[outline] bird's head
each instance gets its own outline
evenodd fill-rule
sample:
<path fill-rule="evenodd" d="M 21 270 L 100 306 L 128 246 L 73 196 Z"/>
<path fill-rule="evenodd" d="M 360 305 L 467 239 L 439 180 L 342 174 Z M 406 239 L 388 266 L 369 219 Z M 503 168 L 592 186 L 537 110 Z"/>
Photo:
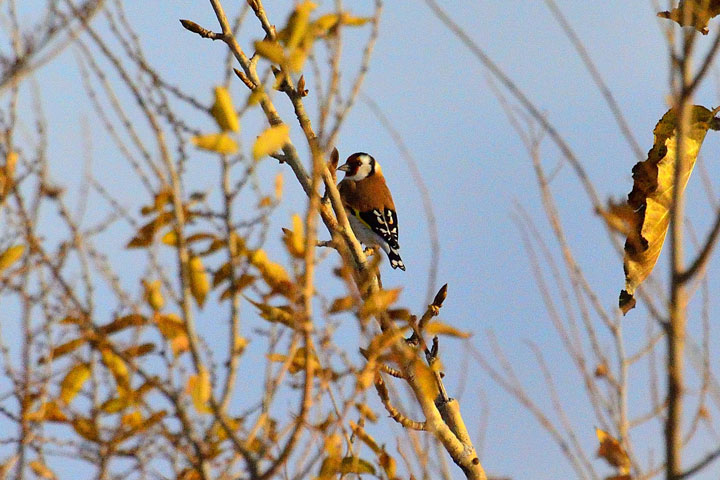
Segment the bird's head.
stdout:
<path fill-rule="evenodd" d="M 369 177 L 375 174 L 382 174 L 380 166 L 373 157 L 366 153 L 360 152 L 351 155 L 342 166 L 338 167 L 338 170 L 345 172 L 345 179 L 356 181 L 359 181 Z"/>

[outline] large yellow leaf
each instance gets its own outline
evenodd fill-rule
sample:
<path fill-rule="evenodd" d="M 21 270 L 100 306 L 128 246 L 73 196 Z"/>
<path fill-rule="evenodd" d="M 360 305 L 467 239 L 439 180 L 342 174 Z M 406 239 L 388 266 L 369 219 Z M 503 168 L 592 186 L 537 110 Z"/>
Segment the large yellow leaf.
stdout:
<path fill-rule="evenodd" d="M 235 154 L 239 149 L 237 142 L 226 133 L 218 133 L 216 134 L 208 134 L 191 137 L 192 143 L 201 149 L 219 153 L 222 154 Z"/>
<path fill-rule="evenodd" d="M 652 271 L 661 251 L 668 228 L 674 187 L 674 174 L 677 151 L 677 140 L 676 131 L 677 117 L 673 108 L 663 116 L 654 129 L 654 144 L 648 155 L 648 159 L 637 163 L 632 169 L 634 182 L 633 188 L 628 197 L 628 204 L 635 213 L 635 221 L 626 223 L 634 224 L 635 229 L 628 234 L 625 246 L 624 266 L 625 274 L 625 289 L 620 293 L 619 305 L 624 314 L 635 306 L 634 291 Z M 701 145 L 709 129 L 720 130 L 720 119 L 713 117 L 713 112 L 700 105 L 690 108 L 687 131 L 683 139 L 684 158 L 688 169 L 680 180 L 679 188 L 684 189 L 688 181 L 696 160 Z"/>
<path fill-rule="evenodd" d="M 212 409 L 209 407 L 208 402 L 211 396 L 211 387 L 210 378 L 207 370 L 203 368 L 200 370 L 199 374 L 189 376 L 186 390 L 191 396 L 196 410 L 200 413 L 211 413 Z"/>
<path fill-rule="evenodd" d="M 304 258 L 305 250 L 304 223 L 298 214 L 294 214 L 292 218 L 293 228 L 292 230 L 283 228 L 283 240 L 289 253 L 294 257 L 300 259 Z"/>
<path fill-rule="evenodd" d="M 291 289 L 292 285 L 287 271 L 279 264 L 268 259 L 267 255 L 264 250 L 260 249 L 253 251 L 248 254 L 248 261 L 259 270 L 266 283 L 275 291 L 285 293 Z"/>
<path fill-rule="evenodd" d="M 74 431 L 87 440 L 93 442 L 97 442 L 100 438 L 98 429 L 95 423 L 91 419 L 83 417 L 77 417 L 71 421 Z"/>
<path fill-rule="evenodd" d="M 162 334 L 170 343 L 174 355 L 176 356 L 188 350 L 189 348 L 189 341 L 186 328 L 184 323 L 178 315 L 171 313 L 167 314 L 158 314 L 154 318 L 158 328 Z"/>
<path fill-rule="evenodd" d="M 709 21 L 720 13 L 720 0 L 681 0 L 677 8 L 670 11 L 658 12 L 658 17 L 670 19 L 683 26 L 691 26 L 704 35 L 708 34 L 709 31 L 707 26 Z"/>
<path fill-rule="evenodd" d="M 225 87 L 219 86 L 214 88 L 215 99 L 214 103 L 210 111 L 217 123 L 223 131 L 231 131 L 238 132 L 240 128 L 238 116 L 233 106 L 232 100 L 228 91 Z"/>
<path fill-rule="evenodd" d="M 103 362 L 115 379 L 117 385 L 118 391 L 121 396 L 127 394 L 130 388 L 129 375 L 127 366 L 124 360 L 120 356 L 116 354 L 109 348 L 101 348 L 101 353 Z"/>
<path fill-rule="evenodd" d="M 144 290 L 144 299 L 154 311 L 158 311 L 162 309 L 164 305 L 164 300 L 161 289 L 162 284 L 160 280 L 148 281 L 142 278 L 142 283 Z"/>
<path fill-rule="evenodd" d="M 630 460 L 625 450 L 622 446 L 619 441 L 606 432 L 596 427 L 596 434 L 600 445 L 597 452 L 597 456 L 606 460 L 610 465 L 619 469 L 621 474 L 625 474 L 629 472 L 630 464 Z"/>
<path fill-rule="evenodd" d="M 309 17 L 311 13 L 318 6 L 313 2 L 307 0 L 300 3 L 295 10 L 290 16 L 285 27 L 281 33 L 280 38 L 284 40 L 287 48 L 291 50 L 297 47 L 305 37 L 308 29 L 309 21 Z"/>
<path fill-rule="evenodd" d="M 210 284 L 201 259 L 197 256 L 191 257 L 189 265 L 190 269 L 190 286 L 191 292 L 198 305 L 201 307 L 203 306 L 207 295 L 210 289 Z"/>
<path fill-rule="evenodd" d="M 23 253 L 25 249 L 24 245 L 17 245 L 10 247 L 0 254 L 0 272 L 10 267 L 14 263 L 21 258 Z"/>
<path fill-rule="evenodd" d="M 271 127 L 265 130 L 257 139 L 253 147 L 253 156 L 256 161 L 263 157 L 279 150 L 289 141 L 289 126 L 285 124 Z"/>
<path fill-rule="evenodd" d="M 71 402 L 81 389 L 84 383 L 89 379 L 91 372 L 89 365 L 84 363 L 75 365 L 65 376 L 61 383 L 60 399 L 67 405 Z"/>
<path fill-rule="evenodd" d="M 379 290 L 371 294 L 366 300 L 360 310 L 359 315 L 361 318 L 365 318 L 371 315 L 384 311 L 399 298 L 400 289 L 393 289 L 391 290 Z"/>
<path fill-rule="evenodd" d="M 278 42 L 267 40 L 263 40 L 261 41 L 256 41 L 254 44 L 257 54 L 276 64 L 282 64 L 285 60 L 285 55 L 283 47 Z"/>

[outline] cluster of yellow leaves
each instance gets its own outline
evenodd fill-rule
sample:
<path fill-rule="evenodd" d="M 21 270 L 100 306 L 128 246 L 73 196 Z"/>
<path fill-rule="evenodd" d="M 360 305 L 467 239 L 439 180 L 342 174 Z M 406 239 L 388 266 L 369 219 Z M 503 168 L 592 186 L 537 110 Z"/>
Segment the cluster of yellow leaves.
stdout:
<path fill-rule="evenodd" d="M 624 314 L 635 306 L 634 291 L 652 271 L 660 254 L 668 228 L 670 219 L 669 214 L 675 188 L 685 189 L 701 146 L 709 129 L 720 130 L 720 119 L 714 117 L 714 113 L 704 107 L 696 105 L 689 111 L 688 127 L 683 138 L 684 161 L 687 168 L 678 186 L 674 185 L 674 175 L 677 153 L 677 114 L 672 108 L 663 116 L 654 129 L 654 144 L 648 155 L 648 159 L 637 163 L 632 169 L 634 182 L 632 190 L 628 196 L 627 208 L 616 206 L 604 214 L 610 219 L 609 224 L 625 230 L 627 237 L 624 256 L 625 288 L 620 294 L 619 305 Z"/>
<path fill-rule="evenodd" d="M 227 132 L 238 132 L 240 129 L 239 119 L 233 105 L 231 97 L 228 91 L 225 87 L 219 86 L 214 89 L 215 99 L 210 111 L 217 124 L 222 131 L 218 133 L 200 135 L 192 137 L 191 140 L 198 148 L 222 154 L 235 154 L 239 149 L 239 145 Z"/>
<path fill-rule="evenodd" d="M 339 25 L 352 26 L 360 26 L 365 24 L 371 19 L 352 16 L 346 12 L 323 15 L 313 21 L 310 18 L 312 12 L 316 9 L 317 5 L 313 2 L 307 0 L 300 3 L 289 17 L 285 26 L 278 34 L 277 41 L 265 40 L 255 42 L 255 48 L 257 53 L 275 64 L 286 67 L 290 72 L 299 72 L 303 69 L 306 59 L 311 52 L 316 39 L 331 35 L 336 32 Z"/>
<path fill-rule="evenodd" d="M 711 19 L 720 14 L 720 0 L 680 0 L 678 7 L 670 11 L 664 11 L 657 13 L 658 17 L 670 19 L 676 22 L 682 26 L 691 26 L 704 35 L 709 34 L 708 23 Z"/>

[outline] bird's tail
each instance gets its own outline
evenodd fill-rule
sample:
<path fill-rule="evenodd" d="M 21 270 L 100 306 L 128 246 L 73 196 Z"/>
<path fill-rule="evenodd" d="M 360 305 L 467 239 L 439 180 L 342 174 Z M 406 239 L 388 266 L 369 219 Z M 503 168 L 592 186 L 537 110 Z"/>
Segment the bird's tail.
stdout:
<path fill-rule="evenodd" d="M 397 249 L 390 247 L 388 252 L 387 252 L 389 260 L 393 269 L 399 268 L 404 271 L 406 269 Z"/>

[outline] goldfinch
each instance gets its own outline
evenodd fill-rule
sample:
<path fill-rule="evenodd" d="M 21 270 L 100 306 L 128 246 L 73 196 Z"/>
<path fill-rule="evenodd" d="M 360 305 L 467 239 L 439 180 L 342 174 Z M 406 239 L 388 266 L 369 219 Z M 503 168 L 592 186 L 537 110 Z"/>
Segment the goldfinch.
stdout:
<path fill-rule="evenodd" d="M 360 152 L 352 154 L 338 170 L 345 172 L 345 176 L 338 186 L 339 192 L 346 210 L 350 224 L 358 240 L 367 246 L 380 246 L 386 253 L 393 269 L 398 268 L 405 270 L 404 264 L 399 254 L 398 231 L 398 223 L 393 200 L 378 162 L 367 153 Z"/>

